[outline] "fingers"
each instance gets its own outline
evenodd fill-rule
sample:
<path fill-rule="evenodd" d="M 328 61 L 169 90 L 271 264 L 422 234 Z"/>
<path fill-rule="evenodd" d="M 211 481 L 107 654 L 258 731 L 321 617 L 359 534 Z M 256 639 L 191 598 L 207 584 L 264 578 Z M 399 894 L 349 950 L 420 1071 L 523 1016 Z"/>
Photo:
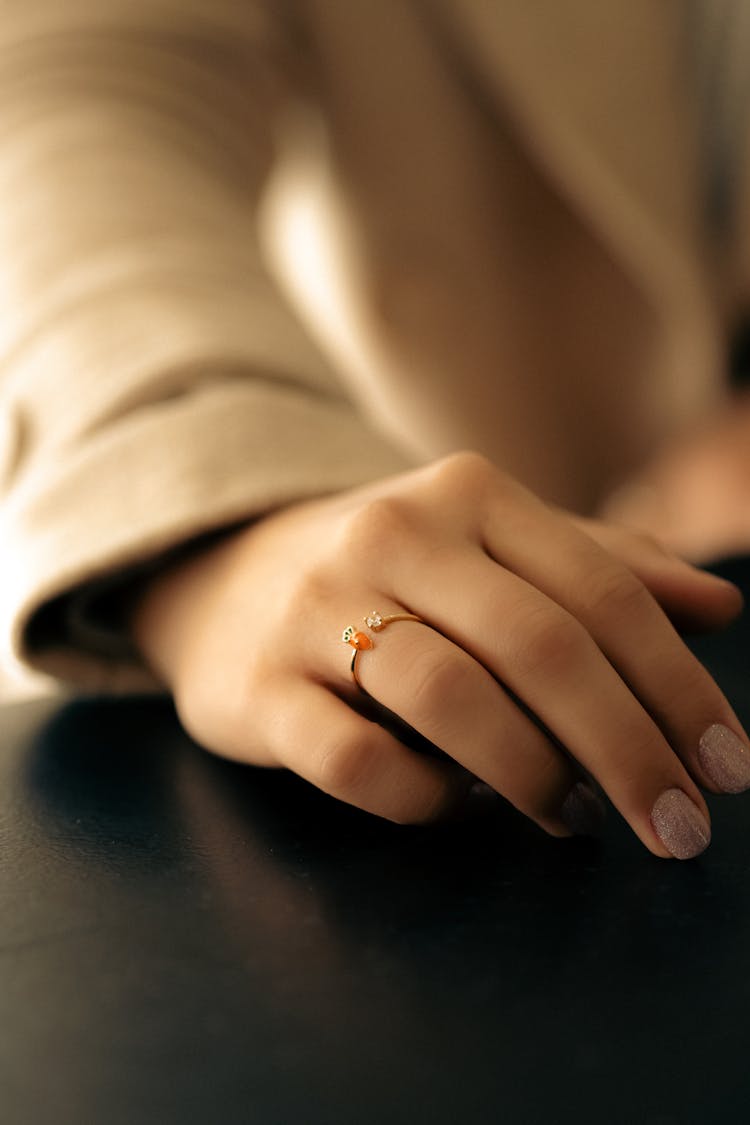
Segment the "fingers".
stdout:
<path fill-rule="evenodd" d="M 570 516 L 565 512 L 565 518 L 623 563 L 643 582 L 676 627 L 685 631 L 697 632 L 725 627 L 743 610 L 744 600 L 741 590 L 733 583 L 694 566 L 674 554 L 657 539 L 616 524 Z"/>
<path fill-rule="evenodd" d="M 358 676 L 365 690 L 412 727 L 493 788 L 552 835 L 569 835 L 571 830 L 589 830 L 590 824 L 571 823 L 571 803 L 584 798 L 579 787 L 580 774 L 532 721 L 524 715 L 491 675 L 463 650 L 425 625 L 407 621 L 394 622 L 377 634 L 373 648 L 359 655 Z M 589 812 L 595 800 L 592 793 L 589 799 Z"/>
<path fill-rule="evenodd" d="M 584 771 L 595 775 L 644 843 L 656 854 L 696 855 L 709 838 L 707 810 L 694 781 L 737 792 L 750 778 L 739 725 L 715 684 L 689 654 L 635 570 L 476 456 L 464 456 L 370 486 L 371 491 L 287 509 L 238 532 L 169 575 L 156 631 L 165 641 L 163 667 L 190 732 L 220 753 L 262 763 L 282 763 L 341 799 L 396 821 L 421 822 L 439 816 L 478 775 L 550 832 L 563 833 Z M 428 623 L 397 623 L 377 635 L 375 647 L 358 655 L 357 671 L 367 692 L 454 759 L 446 761 L 417 754 L 380 726 L 357 714 L 330 689 L 356 694 L 348 672 L 352 651 L 341 647 L 340 630 L 372 609 L 410 609 Z"/>
<path fill-rule="evenodd" d="M 719 792 L 726 788 L 726 765 L 720 752 L 706 749 L 705 733 L 716 723 L 746 739 L 740 723 L 717 684 L 680 638 L 644 585 L 628 568 L 557 513 L 551 513 L 546 527 L 532 519 L 515 533 L 493 538 L 489 548 L 494 557 L 533 584 L 580 622 L 655 722 L 695 778 L 705 787 Z M 750 751 L 736 751 L 732 785 L 750 786 Z M 542 543 L 554 543 L 555 566 L 543 565 Z"/>
<path fill-rule="evenodd" d="M 577 779 L 566 759 L 522 713 L 499 685 L 506 685 L 601 785 L 647 847 L 660 856 L 698 854 L 710 837 L 708 810 L 693 778 L 710 788 L 738 790 L 750 782 L 750 771 L 739 724 L 717 686 L 683 644 L 649 592 L 631 570 L 567 521 L 520 488 L 512 503 L 498 503 L 494 519 L 485 519 L 483 548 L 414 539 L 390 560 L 391 598 L 421 616 L 450 642 L 450 651 L 433 640 L 399 643 L 381 636 L 359 672 L 364 688 L 549 831 L 559 830 L 565 798 Z M 391 647 L 396 655 L 388 673 L 383 659 Z"/>
<path fill-rule="evenodd" d="M 427 823 L 446 815 L 460 803 L 474 779 L 455 765 L 413 752 L 377 724 L 364 718 L 323 687 L 291 676 L 270 705 L 276 719 L 268 730 L 270 746 L 278 761 L 329 794 L 357 807 L 398 823 Z"/>
<path fill-rule="evenodd" d="M 680 789 L 695 808 L 684 815 L 699 818 L 703 839 L 693 836 L 695 851 L 703 850 L 708 838 L 708 811 L 697 786 L 656 723 L 580 621 L 545 594 L 493 562 L 479 550 L 433 553 L 430 594 L 426 592 L 418 572 L 404 564 L 398 576 L 409 609 L 423 617 L 432 609 L 431 623 L 517 695 L 588 772 L 594 775 L 644 844 L 657 855 L 674 855 L 674 845 L 684 854 L 686 826 L 677 823 L 680 808 L 669 805 L 676 825 L 668 841 L 663 820 L 657 830 L 651 816 L 665 792 Z M 444 716 L 454 705 L 447 689 L 443 703 L 434 702 Z M 397 676 L 406 675 L 401 662 L 397 662 Z M 675 838 L 682 832 L 682 842 L 675 845 Z M 668 699 L 675 705 L 674 689 Z"/>

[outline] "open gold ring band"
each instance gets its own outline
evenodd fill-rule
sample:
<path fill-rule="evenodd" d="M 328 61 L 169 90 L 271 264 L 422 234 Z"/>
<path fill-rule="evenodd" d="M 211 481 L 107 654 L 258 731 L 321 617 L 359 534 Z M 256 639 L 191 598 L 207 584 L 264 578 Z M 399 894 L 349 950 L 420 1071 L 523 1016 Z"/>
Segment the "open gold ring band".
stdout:
<path fill-rule="evenodd" d="M 353 648 L 350 670 L 353 681 L 360 691 L 366 692 L 360 683 L 357 673 L 357 659 L 360 653 L 374 647 L 374 641 L 368 634 L 350 625 L 343 631 L 342 640 Z M 387 615 L 383 615 L 374 610 L 364 618 L 364 622 L 368 629 L 376 633 L 381 631 L 389 625 L 398 621 L 411 621 L 423 623 L 421 618 L 414 614 L 403 612 Z"/>

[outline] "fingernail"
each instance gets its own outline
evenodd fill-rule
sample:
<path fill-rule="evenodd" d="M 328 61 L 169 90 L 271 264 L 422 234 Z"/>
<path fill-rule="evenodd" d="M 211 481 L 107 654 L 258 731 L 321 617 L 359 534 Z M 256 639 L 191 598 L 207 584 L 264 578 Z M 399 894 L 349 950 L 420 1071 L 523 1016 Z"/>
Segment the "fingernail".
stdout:
<path fill-rule="evenodd" d="M 698 756 L 701 765 L 710 778 L 721 791 L 728 793 L 741 793 L 750 787 L 750 748 L 732 731 L 726 726 L 717 723 L 710 726 L 699 739 Z"/>
<path fill-rule="evenodd" d="M 604 804 L 588 785 L 582 782 L 577 782 L 570 790 L 561 808 L 560 817 L 567 828 L 576 835 L 600 836 L 606 815 Z"/>
<path fill-rule="evenodd" d="M 744 607 L 744 595 L 742 589 L 733 582 L 724 578 L 704 570 L 699 571 L 703 576 L 712 580 L 715 585 L 732 592 L 739 601 Z"/>
<path fill-rule="evenodd" d="M 710 826 L 702 813 L 683 790 L 676 788 L 671 788 L 664 791 L 656 801 L 651 811 L 651 821 L 656 833 L 669 852 L 678 859 L 687 859 L 697 856 L 705 850 L 710 842 L 711 836 Z"/>
<path fill-rule="evenodd" d="M 738 601 L 744 605 L 744 595 L 742 589 L 735 583 L 723 577 L 705 569 L 698 564 L 691 563 L 688 560 L 677 557 L 679 562 L 689 568 L 693 575 L 709 581 L 715 587 L 723 588 L 727 591 L 732 593 Z"/>

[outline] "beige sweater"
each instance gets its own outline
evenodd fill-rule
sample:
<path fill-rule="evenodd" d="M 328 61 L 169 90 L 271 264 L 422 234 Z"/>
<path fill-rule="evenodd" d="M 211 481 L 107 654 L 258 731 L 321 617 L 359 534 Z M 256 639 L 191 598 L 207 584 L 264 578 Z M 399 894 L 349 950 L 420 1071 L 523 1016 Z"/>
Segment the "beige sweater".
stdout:
<path fill-rule="evenodd" d="M 722 356 L 728 322 L 750 293 L 750 143 L 739 155 L 740 205 L 729 242 L 719 247 L 709 238 L 693 77 L 679 0 L 564 0 L 546 5 L 507 0 L 7 0 L 0 23 L 0 513 L 0 634 L 19 660 L 85 687 L 134 688 L 152 684 L 124 643 L 98 630 L 91 594 L 201 535 L 298 498 L 351 486 L 461 447 L 477 448 L 551 499 L 591 511 L 667 438 L 715 405 L 722 393 Z"/>

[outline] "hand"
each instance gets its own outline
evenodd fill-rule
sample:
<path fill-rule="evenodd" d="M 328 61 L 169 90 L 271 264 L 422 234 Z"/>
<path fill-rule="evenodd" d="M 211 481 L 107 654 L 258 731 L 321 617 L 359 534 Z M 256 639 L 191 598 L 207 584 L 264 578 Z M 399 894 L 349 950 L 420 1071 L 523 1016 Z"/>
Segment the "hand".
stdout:
<path fill-rule="evenodd" d="M 588 824 L 598 801 L 585 780 L 595 778 L 649 850 L 660 856 L 697 854 L 709 841 L 708 811 L 698 786 L 736 791 L 750 784 L 750 761 L 731 739 L 744 736 L 736 717 L 713 680 L 682 642 L 666 614 L 703 627 L 724 625 L 740 610 L 741 596 L 735 587 L 697 571 L 647 538 L 553 510 L 476 454 L 457 454 L 423 469 L 342 494 L 290 507 L 239 530 L 152 578 L 137 603 L 132 621 L 135 639 L 158 674 L 171 686 L 182 722 L 195 739 L 222 755 L 262 765 L 284 765 L 345 801 L 398 822 L 429 822 L 460 801 L 476 778 L 487 783 L 548 832 L 559 837 Z M 365 692 L 445 753 L 439 757 L 416 752 L 357 710 L 363 700 L 349 676 L 352 650 L 341 643 L 341 631 L 350 623 L 366 632 L 362 616 L 375 609 L 386 615 L 407 609 L 425 622 L 400 621 L 373 635 L 373 648 L 359 653 L 356 667 Z"/>

